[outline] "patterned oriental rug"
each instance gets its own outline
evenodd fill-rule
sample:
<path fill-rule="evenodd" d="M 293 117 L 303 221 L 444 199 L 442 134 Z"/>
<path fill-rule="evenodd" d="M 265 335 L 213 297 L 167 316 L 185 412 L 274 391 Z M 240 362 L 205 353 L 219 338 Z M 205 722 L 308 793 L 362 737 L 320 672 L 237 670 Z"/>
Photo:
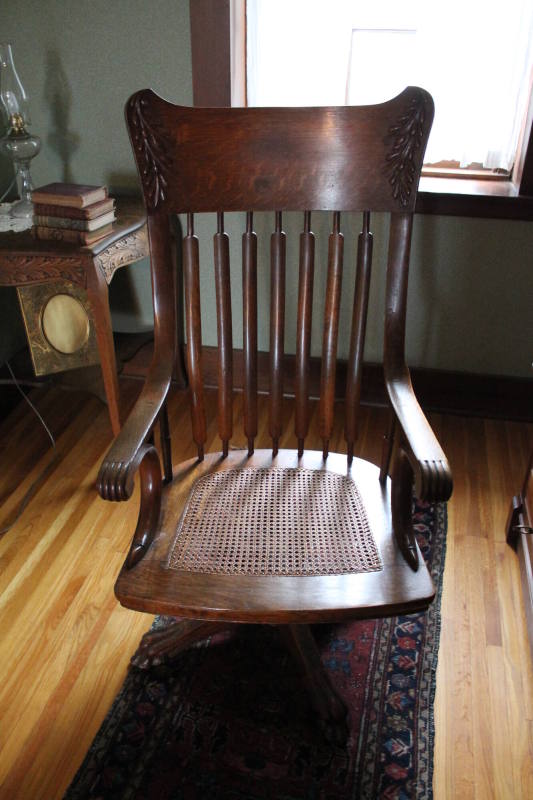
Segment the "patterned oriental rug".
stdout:
<path fill-rule="evenodd" d="M 437 586 L 437 598 L 427 612 L 396 618 L 314 627 L 324 661 L 350 710 L 350 737 L 344 749 L 327 744 L 317 728 L 297 671 L 275 628 L 243 626 L 237 634 L 220 634 L 182 654 L 169 666 L 160 666 L 144 672 L 132 668 L 66 796 L 67 800 L 163 800 L 248 800 L 308 798 L 314 800 L 366 799 L 409 800 L 432 798 L 434 720 L 433 707 L 440 625 L 440 603 L 445 553 L 446 507 L 417 504 L 415 521 L 419 543 Z M 156 626 L 168 624 L 169 618 L 158 618 Z"/>

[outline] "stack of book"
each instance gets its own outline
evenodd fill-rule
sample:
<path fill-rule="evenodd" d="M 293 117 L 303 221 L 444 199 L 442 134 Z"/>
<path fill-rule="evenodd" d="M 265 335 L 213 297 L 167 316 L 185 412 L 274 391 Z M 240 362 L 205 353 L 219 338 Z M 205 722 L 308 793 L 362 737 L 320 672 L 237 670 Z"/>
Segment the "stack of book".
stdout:
<path fill-rule="evenodd" d="M 34 205 L 33 234 L 37 239 L 70 241 L 84 245 L 90 245 L 111 233 L 115 216 L 114 199 L 108 197 L 107 187 L 67 183 L 52 183 L 32 191 L 32 200 Z"/>

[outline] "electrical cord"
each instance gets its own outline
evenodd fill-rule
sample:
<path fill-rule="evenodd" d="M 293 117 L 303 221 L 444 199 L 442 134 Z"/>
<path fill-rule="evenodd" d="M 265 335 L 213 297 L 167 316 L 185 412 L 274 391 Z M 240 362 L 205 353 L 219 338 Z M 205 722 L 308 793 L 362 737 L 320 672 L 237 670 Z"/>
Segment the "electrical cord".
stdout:
<path fill-rule="evenodd" d="M 2 536 L 10 530 L 21 517 L 25 509 L 36 492 L 39 486 L 50 473 L 59 459 L 59 455 L 56 451 L 47 465 L 33 482 L 25 494 L 18 508 L 13 520 L 0 530 L 0 536 Z M 44 428 L 51 442 L 52 447 L 55 451 L 56 445 L 54 437 L 48 426 L 42 416 L 28 396 L 21 387 L 17 379 L 9 362 L 6 360 L 5 364 L 11 376 L 12 381 L 2 381 L 2 383 L 10 383 L 15 386 L 36 415 Z"/>
<path fill-rule="evenodd" d="M 20 518 L 31 499 L 36 492 L 39 486 L 50 473 L 55 465 L 59 460 L 59 456 L 56 451 L 48 464 L 30 486 L 23 498 L 12 521 L 0 530 L 0 537 L 9 531 L 16 523 Z M 55 449 L 56 443 L 53 435 L 45 421 L 40 413 L 28 396 L 23 390 L 19 382 L 14 373 L 10 363 L 6 359 L 5 364 L 11 376 L 11 379 L 0 379 L 0 385 L 14 385 L 36 415 L 44 428 L 51 442 L 52 449 Z M 124 362 L 125 363 L 131 360 L 146 343 L 144 340 Z M 43 384 L 24 381 L 25 385 L 34 386 L 42 386 Z M 11 189 L 12 183 L 5 194 Z"/>

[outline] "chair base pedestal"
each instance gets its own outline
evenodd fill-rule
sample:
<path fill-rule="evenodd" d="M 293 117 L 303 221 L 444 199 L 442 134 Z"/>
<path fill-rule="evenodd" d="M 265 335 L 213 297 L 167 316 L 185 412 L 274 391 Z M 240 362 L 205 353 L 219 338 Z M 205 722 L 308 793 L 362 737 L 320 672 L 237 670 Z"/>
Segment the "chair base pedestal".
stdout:
<path fill-rule="evenodd" d="M 343 745 L 348 737 L 348 709 L 334 687 L 322 663 L 319 651 L 309 625 L 279 625 L 279 629 L 282 637 L 298 664 L 308 690 L 311 703 L 317 715 L 319 725 L 326 740 L 332 744 Z M 178 620 L 162 630 L 150 631 L 144 635 L 138 648 L 131 660 L 131 665 L 142 670 L 170 661 L 196 642 L 233 627 L 233 623 L 193 620 Z"/>
<path fill-rule="evenodd" d="M 311 703 L 317 715 L 319 725 L 327 741 L 336 745 L 344 745 L 349 735 L 348 722 L 348 708 L 337 692 L 324 668 L 317 645 L 309 625 L 287 625 L 278 627 L 290 651 L 300 667 L 309 695 Z"/>
<path fill-rule="evenodd" d="M 216 633 L 229 628 L 230 624 L 197 620 L 179 620 L 160 630 L 151 630 L 144 634 L 138 648 L 131 659 L 131 665 L 139 669 L 147 669 L 172 660 L 194 643 L 203 640 Z"/>

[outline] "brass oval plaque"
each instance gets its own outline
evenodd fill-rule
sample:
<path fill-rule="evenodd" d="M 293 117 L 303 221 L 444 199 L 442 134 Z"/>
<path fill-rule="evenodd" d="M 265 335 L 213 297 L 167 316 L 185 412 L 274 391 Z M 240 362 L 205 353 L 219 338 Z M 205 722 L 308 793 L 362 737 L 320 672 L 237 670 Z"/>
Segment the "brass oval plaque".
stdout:
<path fill-rule="evenodd" d="M 86 343 L 89 336 L 89 318 L 83 305 L 75 298 L 67 294 L 56 294 L 49 299 L 42 311 L 41 322 L 43 334 L 51 346 L 60 353 L 68 354 L 78 352 Z"/>

